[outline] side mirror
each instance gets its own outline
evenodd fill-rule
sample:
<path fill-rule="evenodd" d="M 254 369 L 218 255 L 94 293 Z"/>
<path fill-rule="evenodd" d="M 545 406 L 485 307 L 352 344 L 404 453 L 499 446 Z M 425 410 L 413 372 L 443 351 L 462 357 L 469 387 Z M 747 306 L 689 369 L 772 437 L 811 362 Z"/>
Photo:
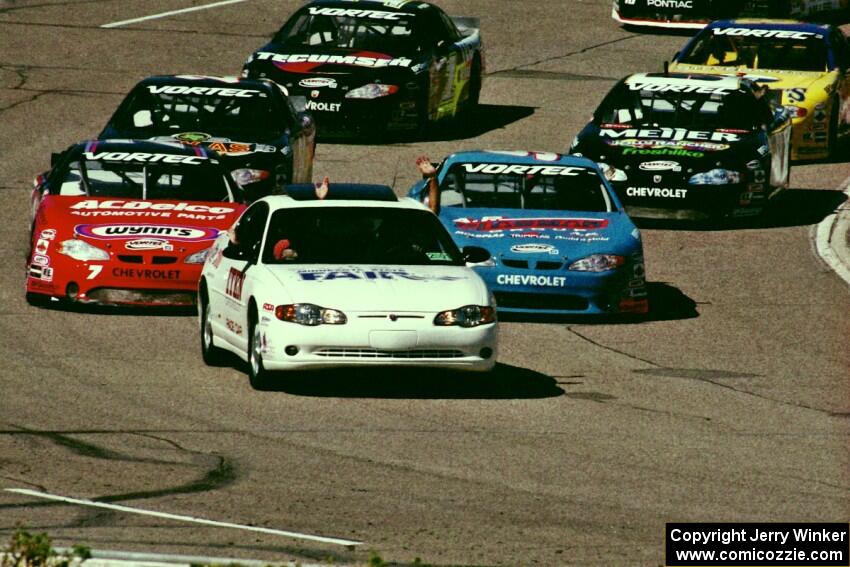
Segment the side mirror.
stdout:
<path fill-rule="evenodd" d="M 468 265 L 475 265 L 484 263 L 491 259 L 491 255 L 487 249 L 476 246 L 467 246 L 463 248 L 462 252 L 464 260 Z"/>

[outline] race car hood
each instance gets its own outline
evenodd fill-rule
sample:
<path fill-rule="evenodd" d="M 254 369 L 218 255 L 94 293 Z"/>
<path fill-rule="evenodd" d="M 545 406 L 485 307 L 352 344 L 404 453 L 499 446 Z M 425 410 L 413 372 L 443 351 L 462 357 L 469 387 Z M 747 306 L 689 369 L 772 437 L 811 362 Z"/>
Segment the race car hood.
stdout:
<path fill-rule="evenodd" d="M 629 254 L 639 246 L 638 233 L 626 215 L 620 212 L 602 213 L 538 210 L 504 209 L 473 209 L 457 207 L 445 207 L 440 214 L 441 220 L 460 247 L 473 246 L 486 248 L 497 261 L 512 260 L 546 260 L 561 261 L 565 258 L 576 259 L 598 252 Z"/>
<path fill-rule="evenodd" d="M 270 43 L 253 54 L 245 64 L 245 68 L 251 70 L 251 76 L 266 76 L 291 89 L 295 86 L 295 94 L 303 88 L 336 88 L 336 86 L 358 86 L 377 79 L 387 80 L 400 77 L 409 77 L 416 67 L 416 61 L 408 57 L 391 55 L 386 53 L 351 49 L 334 49 L 311 47 L 309 49 L 285 48 L 281 44 Z M 309 77 L 328 77 L 323 85 L 298 84 Z"/>
<path fill-rule="evenodd" d="M 68 239 L 82 239 L 113 254 L 153 252 L 178 255 L 195 252 L 210 247 L 217 236 L 232 225 L 245 207 L 241 204 L 235 203 L 164 200 L 156 201 L 126 199 L 59 196 L 45 196 L 36 219 L 37 230 L 53 230 L 58 243 Z"/>
<path fill-rule="evenodd" d="M 686 168 L 690 166 L 699 167 L 700 163 L 708 160 L 734 163 L 751 159 L 759 143 L 757 134 L 748 130 L 726 129 L 703 131 L 695 131 L 679 128 L 634 127 L 620 124 L 603 124 L 588 128 L 583 134 L 579 151 L 588 157 L 612 165 L 628 162 L 659 162 L 645 166 L 644 171 L 651 171 L 653 166 L 660 172 L 666 167 L 671 170 L 681 166 Z"/>
<path fill-rule="evenodd" d="M 675 63 L 670 66 L 670 72 L 694 72 L 717 75 L 732 76 L 739 76 L 767 86 L 772 90 L 779 90 L 784 92 L 793 89 L 800 89 L 805 96 L 805 91 L 817 86 L 818 82 L 828 81 L 832 73 L 828 72 L 811 72 L 763 69 L 749 69 L 744 67 L 736 68 Z"/>
<path fill-rule="evenodd" d="M 265 265 L 285 289 L 291 302 L 311 303 L 330 308 L 339 309 L 347 313 L 368 311 L 389 312 L 437 312 L 472 304 L 488 305 L 488 292 L 485 284 L 471 269 L 461 266 L 349 265 Z"/>

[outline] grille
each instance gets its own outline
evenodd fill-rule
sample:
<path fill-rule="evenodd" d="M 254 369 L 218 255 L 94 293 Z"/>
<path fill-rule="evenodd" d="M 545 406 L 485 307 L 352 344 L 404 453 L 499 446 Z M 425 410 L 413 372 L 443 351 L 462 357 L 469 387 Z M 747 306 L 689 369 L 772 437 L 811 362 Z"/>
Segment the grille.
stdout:
<path fill-rule="evenodd" d="M 150 258 L 150 263 L 159 265 L 164 264 L 172 264 L 177 262 L 177 258 L 174 256 L 157 255 Z M 141 255 L 125 255 L 127 254 L 117 256 L 120 261 L 126 263 L 141 264 L 145 263 L 145 258 Z"/>
<path fill-rule="evenodd" d="M 173 256 L 153 256 L 152 261 L 153 264 L 172 264 L 177 262 L 177 258 Z"/>
<path fill-rule="evenodd" d="M 514 268 L 525 269 L 529 268 L 528 261 L 522 260 L 506 259 L 502 259 L 502 264 L 508 267 Z"/>
<path fill-rule="evenodd" d="M 385 350 L 366 348 L 325 348 L 314 352 L 318 356 L 333 358 L 378 359 L 445 359 L 460 358 L 464 356 L 464 352 L 457 350 L 439 349 L 389 350 Z"/>
<path fill-rule="evenodd" d="M 559 270 L 563 266 L 563 262 L 553 261 L 539 261 L 535 263 L 538 270 Z"/>
<path fill-rule="evenodd" d="M 541 310 L 545 309 L 556 310 L 582 311 L 587 310 L 589 304 L 587 299 L 573 295 L 551 294 L 519 293 L 513 292 L 495 292 L 497 307 L 508 308 L 536 310 Z"/>

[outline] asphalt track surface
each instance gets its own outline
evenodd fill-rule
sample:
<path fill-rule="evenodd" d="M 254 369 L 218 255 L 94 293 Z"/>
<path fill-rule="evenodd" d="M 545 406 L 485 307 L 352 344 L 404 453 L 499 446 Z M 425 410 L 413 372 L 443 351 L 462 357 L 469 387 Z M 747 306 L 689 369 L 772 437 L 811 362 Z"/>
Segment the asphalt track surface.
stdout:
<path fill-rule="evenodd" d="M 21 526 L 48 533 L 61 545 L 84 543 L 95 548 L 280 560 L 361 562 L 372 549 L 391 561 L 475 565 L 655 565 L 662 563 L 665 521 L 846 521 L 850 514 L 849 287 L 816 258 L 811 228 L 846 198 L 837 190 L 850 172 L 847 162 L 794 166 L 792 186 L 765 221 L 734 227 L 653 226 L 643 229 L 653 308 L 649 322 L 597 324 L 579 320 L 504 323 L 499 371 L 486 379 L 444 375 L 359 372 L 318 374 L 269 392 L 254 392 L 240 369 L 203 367 L 194 316 L 78 313 L 29 307 L 23 292 L 27 208 L 32 176 L 48 168 L 50 152 L 96 134 L 129 86 L 156 73 L 237 74 L 245 57 L 278 27 L 298 3 L 292 0 L 254 0 L 106 30 L 102 24 L 194 5 L 184 0 L 0 1 L 0 251 L 6 267 L 0 274 L 0 487 L 29 489 L 183 515 L 362 541 L 356 549 L 53 502 L 0 491 L 0 539 Z M 433 139 L 386 145 L 319 145 L 315 173 L 335 180 L 392 183 L 401 194 L 416 180 L 413 158 L 475 148 L 564 151 L 603 93 L 626 73 L 659 68 L 684 40 L 683 36 L 636 34 L 611 22 L 609 0 L 514 2 L 499 0 L 441 0 L 449 14 L 480 16 L 487 49 L 487 73 L 478 120 L 469 129 Z"/>

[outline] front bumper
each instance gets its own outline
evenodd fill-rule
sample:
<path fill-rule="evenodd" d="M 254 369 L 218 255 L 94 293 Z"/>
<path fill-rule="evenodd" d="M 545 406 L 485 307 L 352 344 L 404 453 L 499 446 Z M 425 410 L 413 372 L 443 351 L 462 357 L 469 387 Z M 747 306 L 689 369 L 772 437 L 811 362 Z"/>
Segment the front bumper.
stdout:
<path fill-rule="evenodd" d="M 796 161 L 827 159 L 830 155 L 829 141 L 830 137 L 830 128 L 834 125 L 830 123 L 828 110 L 817 110 L 802 118 L 793 118 L 792 123 L 791 146 L 791 160 Z"/>
<path fill-rule="evenodd" d="M 504 267 L 476 269 L 485 280 L 496 298 L 498 313 L 530 313 L 560 315 L 578 314 L 597 315 L 617 313 L 647 313 L 648 307 L 644 268 L 642 261 L 609 272 L 597 273 L 561 271 L 544 273 L 525 270 L 508 269 Z"/>
<path fill-rule="evenodd" d="M 182 307 L 195 305 L 202 264 L 175 264 L 160 266 L 132 266 L 108 262 L 85 262 L 69 261 L 48 269 L 35 265 L 29 265 L 26 288 L 27 293 L 59 301 L 82 304 L 126 306 L 159 306 Z"/>
<path fill-rule="evenodd" d="M 767 172 L 763 172 L 759 182 L 715 185 L 690 185 L 679 188 L 633 186 L 630 182 L 620 182 L 612 183 L 628 214 L 633 217 L 700 220 L 730 216 L 746 216 L 759 214 L 764 207 L 769 191 L 769 185 L 766 178 Z"/>
<path fill-rule="evenodd" d="M 436 326 L 432 323 L 435 313 L 400 318 L 393 322 L 386 316 L 349 314 L 348 322 L 343 325 L 322 325 L 311 327 L 279 321 L 270 317 L 260 322 L 263 345 L 263 363 L 266 369 L 274 371 L 319 369 L 349 366 L 387 366 L 424 367 L 483 372 L 491 370 L 496 363 L 498 336 L 496 323 L 470 328 Z"/>

